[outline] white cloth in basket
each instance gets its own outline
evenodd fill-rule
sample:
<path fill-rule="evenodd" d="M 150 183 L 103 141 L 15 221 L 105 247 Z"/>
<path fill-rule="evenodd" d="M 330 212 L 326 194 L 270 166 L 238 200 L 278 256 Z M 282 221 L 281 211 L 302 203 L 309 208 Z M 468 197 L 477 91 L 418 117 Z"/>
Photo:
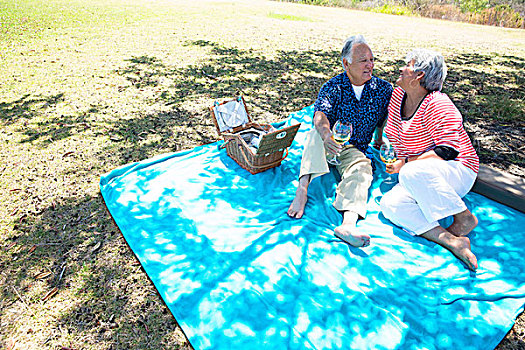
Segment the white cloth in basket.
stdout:
<path fill-rule="evenodd" d="M 243 125 L 249 122 L 247 113 L 243 105 L 242 101 L 231 101 L 226 103 L 219 105 L 214 108 L 214 111 L 219 128 L 221 132 L 232 129 L 238 126 Z"/>

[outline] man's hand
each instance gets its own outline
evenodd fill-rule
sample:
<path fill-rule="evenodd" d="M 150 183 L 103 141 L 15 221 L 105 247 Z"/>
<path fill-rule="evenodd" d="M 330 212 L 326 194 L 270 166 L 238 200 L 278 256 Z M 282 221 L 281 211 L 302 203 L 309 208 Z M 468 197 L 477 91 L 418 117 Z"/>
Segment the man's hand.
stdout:
<path fill-rule="evenodd" d="M 343 148 L 342 145 L 341 145 L 334 140 L 332 134 L 331 136 L 331 133 L 329 137 L 325 137 L 324 142 L 323 140 L 325 150 L 330 154 L 335 155 L 339 155 Z"/>
<path fill-rule="evenodd" d="M 401 168 L 405 163 L 405 161 L 404 159 L 400 159 L 395 162 L 391 164 L 386 163 L 386 172 L 390 174 L 394 174 L 399 173 L 399 172 Z"/>

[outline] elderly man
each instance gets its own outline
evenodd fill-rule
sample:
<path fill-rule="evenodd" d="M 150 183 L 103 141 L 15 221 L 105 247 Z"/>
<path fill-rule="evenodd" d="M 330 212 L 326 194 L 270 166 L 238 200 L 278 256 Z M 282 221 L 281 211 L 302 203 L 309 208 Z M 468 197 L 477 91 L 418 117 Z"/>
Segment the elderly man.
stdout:
<path fill-rule="evenodd" d="M 388 105 L 393 89 L 390 83 L 373 76 L 374 57 L 363 36 L 357 35 L 347 39 L 341 55 L 344 72 L 332 78 L 322 86 L 315 104 L 315 112 L 313 120 L 315 128 L 308 135 L 301 164 L 299 183 L 295 197 L 287 212 L 290 217 L 301 219 L 307 200 L 307 190 L 310 182 L 316 177 L 329 172 L 326 156 L 327 153 L 333 155 L 338 154 L 341 164 L 336 167 L 341 176 L 341 180 L 337 187 L 334 207 L 343 213 L 343 223 L 335 229 L 335 236 L 355 247 L 363 247 L 369 245 L 371 236 L 356 231 L 356 223 L 359 217 L 364 218 L 369 187 L 373 178 L 371 161 L 365 154 L 367 148 L 374 135 L 374 146 L 379 147 L 383 142 L 382 137 L 383 127 L 388 111 Z M 354 130 L 348 144 L 342 146 L 335 141 L 331 131 L 337 120 L 351 123 Z"/>

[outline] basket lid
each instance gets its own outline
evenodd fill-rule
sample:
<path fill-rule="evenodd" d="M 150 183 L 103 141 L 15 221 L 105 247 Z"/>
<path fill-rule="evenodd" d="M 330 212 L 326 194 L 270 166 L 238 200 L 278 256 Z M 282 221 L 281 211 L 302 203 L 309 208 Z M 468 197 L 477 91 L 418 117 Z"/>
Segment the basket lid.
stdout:
<path fill-rule="evenodd" d="M 225 131 L 234 129 L 236 127 L 247 124 L 250 120 L 249 116 L 246 109 L 246 106 L 242 97 L 237 98 L 237 99 L 221 103 L 216 102 L 212 108 L 212 110 L 216 120 L 217 127 L 220 133 Z"/>
<path fill-rule="evenodd" d="M 300 123 L 286 128 L 280 129 L 270 133 L 264 135 L 261 140 L 257 152 L 258 155 L 264 155 L 283 150 L 289 147 L 293 141 L 298 130 L 301 124 Z"/>

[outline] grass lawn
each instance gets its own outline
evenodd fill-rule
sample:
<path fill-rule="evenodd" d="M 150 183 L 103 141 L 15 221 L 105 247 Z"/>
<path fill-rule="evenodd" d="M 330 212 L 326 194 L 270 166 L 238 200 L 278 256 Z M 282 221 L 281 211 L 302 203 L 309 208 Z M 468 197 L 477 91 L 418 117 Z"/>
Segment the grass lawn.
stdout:
<path fill-rule="evenodd" d="M 30 0 L 0 0 L 0 200 L 0 349 L 130 349 L 191 348 L 176 323 L 105 210 L 98 186 L 100 175 L 126 163 L 146 159 L 158 154 L 190 148 L 219 139 L 207 109 L 215 101 L 243 94 L 256 122 L 273 122 L 287 117 L 289 113 L 313 103 L 321 84 L 341 70 L 339 55 L 344 39 L 353 34 L 364 33 L 377 58 L 375 74 L 394 83 L 407 50 L 420 46 L 443 52 L 450 69 L 444 88 L 464 115 L 465 124 L 483 163 L 524 177 L 525 91 L 525 31 L 285 3 L 252 0 L 234 1 Z M 498 349 L 514 349 L 525 344 L 525 318 L 522 314 Z"/>

